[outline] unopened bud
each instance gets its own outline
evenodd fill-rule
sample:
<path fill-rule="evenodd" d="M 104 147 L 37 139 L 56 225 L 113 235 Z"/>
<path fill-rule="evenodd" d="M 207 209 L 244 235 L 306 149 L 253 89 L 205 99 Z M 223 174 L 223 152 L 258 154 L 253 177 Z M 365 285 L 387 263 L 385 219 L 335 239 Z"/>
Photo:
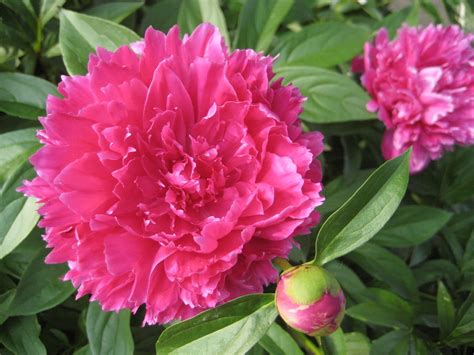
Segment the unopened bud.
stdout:
<path fill-rule="evenodd" d="M 276 290 L 276 306 L 281 316 L 289 326 L 297 330 L 313 336 L 323 336 L 328 335 L 338 329 L 344 315 L 345 305 L 345 298 L 342 290 L 339 284 L 335 278 L 321 267 L 310 264 L 297 266 L 287 270 L 282 274 Z"/>

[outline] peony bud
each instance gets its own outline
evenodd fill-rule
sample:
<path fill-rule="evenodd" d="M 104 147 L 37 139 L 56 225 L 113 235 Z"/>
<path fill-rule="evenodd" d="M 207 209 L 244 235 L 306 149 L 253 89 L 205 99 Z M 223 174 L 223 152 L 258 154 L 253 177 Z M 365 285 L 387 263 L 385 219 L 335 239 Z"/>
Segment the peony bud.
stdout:
<path fill-rule="evenodd" d="M 336 279 L 330 274 L 322 268 L 318 266 L 306 264 L 294 267 L 289 269 L 282 274 L 276 290 L 276 305 L 280 315 L 288 325 L 297 330 L 313 336 L 323 336 L 328 335 L 335 331 L 339 326 L 343 318 L 345 307 L 345 298 L 340 286 Z"/>

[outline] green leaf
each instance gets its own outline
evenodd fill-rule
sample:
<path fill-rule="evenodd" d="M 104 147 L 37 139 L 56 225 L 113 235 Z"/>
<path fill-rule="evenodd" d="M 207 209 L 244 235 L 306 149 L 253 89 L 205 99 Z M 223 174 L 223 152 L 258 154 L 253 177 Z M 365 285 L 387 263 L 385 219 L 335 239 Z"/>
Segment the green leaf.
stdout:
<path fill-rule="evenodd" d="M 130 312 L 127 310 L 123 310 L 118 313 L 102 311 L 100 305 L 96 303 L 90 303 L 87 312 L 86 325 L 87 335 L 89 342 L 90 350 L 93 355 L 110 354 L 124 355 L 133 354 L 134 348 L 134 344 L 130 328 Z"/>
<path fill-rule="evenodd" d="M 239 298 L 216 308 L 206 311 L 191 319 L 173 325 L 165 330 L 161 335 L 156 344 L 156 354 L 191 354 L 244 353 L 248 350 L 263 337 L 277 316 L 273 294 L 254 294 Z"/>
<path fill-rule="evenodd" d="M 324 355 L 353 355 L 350 353 L 348 353 L 346 344 L 344 334 L 341 328 L 338 328 L 335 332 L 327 336 L 322 337 L 322 344 L 324 351 Z"/>
<path fill-rule="evenodd" d="M 239 48 L 254 48 L 255 50 L 265 52 L 269 47 L 276 31 L 294 3 L 294 0 L 247 0 L 240 14 L 237 31 L 234 42 L 234 47 Z"/>
<path fill-rule="evenodd" d="M 36 136 L 36 128 L 26 128 L 28 129 L 23 129 L 0 134 L 0 182 L 5 179 L 20 165 L 25 162 L 30 155 L 38 149 L 40 145 Z"/>
<path fill-rule="evenodd" d="M 92 355 L 92 352 L 89 345 L 85 345 L 79 349 L 75 351 L 74 351 L 73 355 Z"/>
<path fill-rule="evenodd" d="M 244 354 L 247 355 L 267 355 L 267 353 L 263 347 L 258 343 L 251 348 L 251 349 Z"/>
<path fill-rule="evenodd" d="M 35 228 L 24 241 L 19 244 L 14 250 L 2 259 L 0 261 L 0 268 L 6 273 L 17 279 L 20 279 L 31 262 L 31 260 L 35 258 L 39 251 L 44 249 L 44 243 L 41 237 L 41 231 L 39 228 Z"/>
<path fill-rule="evenodd" d="M 448 260 L 442 259 L 432 259 L 425 262 L 421 265 L 413 270 L 417 282 L 417 286 L 420 287 L 426 284 L 437 281 L 443 279 L 451 286 L 458 281 L 460 277 L 460 273 L 457 267 L 453 263 Z"/>
<path fill-rule="evenodd" d="M 470 33 L 474 32 L 474 3 L 469 3 L 469 1 L 465 0 L 461 0 L 460 9 L 461 10 L 459 14 L 458 21 L 459 23 L 465 31 L 466 32 L 470 32 Z"/>
<path fill-rule="evenodd" d="M 45 103 L 48 95 L 57 95 L 57 91 L 55 86 L 46 80 L 34 76 L 18 73 L 0 73 L 0 111 L 4 112 L 10 115 L 28 119 L 37 120 L 38 116 L 45 115 Z"/>
<path fill-rule="evenodd" d="M 36 14 L 34 9 L 30 1 L 20 0 L 0 0 L 0 4 L 2 4 L 9 8 L 12 11 L 23 21 L 28 25 L 28 29 L 24 29 L 25 31 L 28 30 L 30 35 L 36 34 L 37 28 L 36 29 L 37 23 Z"/>
<path fill-rule="evenodd" d="M 466 244 L 463 257 L 463 265 L 474 259 L 474 227 L 471 231 L 470 236 Z"/>
<path fill-rule="evenodd" d="M 366 302 L 360 303 L 346 310 L 346 314 L 351 317 L 367 323 L 377 325 L 395 328 L 396 329 L 410 329 L 413 323 L 413 310 L 410 304 L 392 292 L 386 290 L 373 288 L 369 289 L 368 296 L 373 300 Z"/>
<path fill-rule="evenodd" d="M 452 215 L 451 213 L 437 208 L 425 206 L 401 206 L 387 223 L 374 238 L 373 241 L 381 245 L 389 247 L 400 248 L 410 247 L 421 244 L 432 237 L 448 222 Z"/>
<path fill-rule="evenodd" d="M 281 327 L 277 324 L 273 323 L 270 327 L 267 332 L 260 340 L 259 344 L 271 355 L 303 355 L 303 353 L 300 349 L 298 345 L 292 337 Z"/>
<path fill-rule="evenodd" d="M 474 186 L 474 148 L 472 145 L 471 147 L 459 148 L 452 152 L 448 153 L 440 163 L 447 167 L 443 174 L 443 184 L 441 190 L 441 198 L 446 202 L 450 204 L 459 203 L 471 198 L 474 194 L 474 189 L 471 187 Z"/>
<path fill-rule="evenodd" d="M 33 354 L 38 355 L 47 354 L 45 347 L 39 338 L 40 330 L 40 326 L 37 320 L 36 316 L 27 316 L 23 317 L 14 317 L 7 320 L 0 328 L 0 342 L 9 350 L 16 354 Z"/>
<path fill-rule="evenodd" d="M 122 22 L 126 18 L 143 6 L 144 2 L 142 1 L 140 2 L 123 2 L 107 3 L 98 5 L 91 8 L 85 11 L 85 14 L 98 17 L 118 23 Z"/>
<path fill-rule="evenodd" d="M 349 77 L 330 70 L 319 68 L 312 66 L 279 66 L 276 70 L 277 75 L 283 77 L 285 83 L 292 83 L 301 90 L 302 94 L 309 98 L 304 104 L 304 110 L 300 117 L 307 121 L 317 123 L 338 123 L 343 122 L 375 119 L 376 115 L 366 110 L 366 105 L 369 100 L 367 93 Z"/>
<path fill-rule="evenodd" d="M 356 25 L 346 22 L 322 22 L 304 27 L 301 31 L 288 35 L 274 51 L 280 54 L 276 66 L 313 66 L 326 68 L 334 66 L 350 60 L 362 51 L 364 43 L 369 39 L 370 35 L 369 29 L 360 25 Z"/>
<path fill-rule="evenodd" d="M 459 288 L 460 290 L 465 291 L 474 291 L 474 259 L 471 259 L 463 264 L 462 271 L 462 282 Z"/>
<path fill-rule="evenodd" d="M 10 46 L 16 49 L 23 49 L 30 50 L 31 46 L 30 35 L 19 29 L 26 25 L 19 22 L 22 20 L 14 17 L 17 15 L 13 13 L 1 13 L 0 20 L 0 38 L 2 39 L 2 43 L 4 47 Z M 2 7 L 0 10 L 4 11 Z"/>
<path fill-rule="evenodd" d="M 9 316 L 9 309 L 10 305 L 15 297 L 16 291 L 15 289 L 10 289 L 0 295 L 0 325 L 4 323 L 7 319 Z"/>
<path fill-rule="evenodd" d="M 60 14 L 60 33 L 59 37 L 61 50 L 67 70 L 70 75 L 81 74 L 86 73 L 89 54 L 95 52 L 97 47 L 102 47 L 108 50 L 114 50 L 123 45 L 140 40 L 139 36 L 129 29 L 110 21 L 95 17 L 86 15 L 63 9 Z"/>
<path fill-rule="evenodd" d="M 452 22 L 456 22 L 463 27 L 466 32 L 474 32 L 474 3 L 470 0 L 443 0 L 444 7 L 449 17 Z"/>
<path fill-rule="evenodd" d="M 438 318 L 441 335 L 441 338 L 445 338 L 453 330 L 455 323 L 455 310 L 452 299 L 448 291 L 442 282 L 438 282 L 437 303 Z"/>
<path fill-rule="evenodd" d="M 24 179 L 31 179 L 35 175 L 33 170 L 29 164 L 25 163 L 16 170 L 9 178 L 0 190 L 0 259 L 2 259 L 16 248 L 29 234 L 35 226 L 40 217 L 36 211 L 38 207 L 34 199 L 25 197 L 16 191 Z"/>
<path fill-rule="evenodd" d="M 408 354 L 410 337 L 410 332 L 406 330 L 395 330 L 388 333 L 377 339 L 372 342 L 371 355 L 387 354 L 388 355 L 403 355 Z"/>
<path fill-rule="evenodd" d="M 70 283 L 59 280 L 65 273 L 68 268 L 64 265 L 48 265 L 44 263 L 44 258 L 47 250 L 41 250 L 30 263 L 24 273 L 17 287 L 15 297 L 11 304 L 9 312 L 11 316 L 24 315 L 31 315 L 54 307 L 62 302 L 71 295 L 74 289 Z"/>
<path fill-rule="evenodd" d="M 445 21 L 443 21 L 443 17 L 440 12 L 441 8 L 439 8 L 430 0 L 420 0 L 420 4 L 424 11 L 426 11 L 432 18 L 437 24 L 441 24 Z"/>
<path fill-rule="evenodd" d="M 413 300 L 418 300 L 419 296 L 415 277 L 410 269 L 401 258 L 384 248 L 372 243 L 367 243 L 349 254 L 348 258 L 354 262 L 371 275 L 378 280 L 384 282 L 388 285 L 395 291 L 405 298 Z"/>
<path fill-rule="evenodd" d="M 324 188 L 324 192 L 325 200 L 322 206 L 318 207 L 318 211 L 325 215 L 336 210 L 342 206 L 356 191 L 366 180 L 373 171 L 371 170 L 360 170 L 351 177 L 339 176 L 328 183 Z"/>
<path fill-rule="evenodd" d="M 37 221 L 39 220 L 39 216 L 36 211 L 38 207 L 34 198 L 19 198 L 8 205 L 5 209 L 0 212 L 0 259 L 2 259 L 12 251 L 26 238 L 36 225 Z"/>
<path fill-rule="evenodd" d="M 469 297 L 459 309 L 456 316 L 457 320 L 456 325 L 454 329 L 445 340 L 447 344 L 453 347 L 465 344 L 470 344 L 474 343 L 474 293 L 471 293 Z"/>
<path fill-rule="evenodd" d="M 370 341 L 364 334 L 357 332 L 353 332 L 351 333 L 345 333 L 344 335 L 347 351 L 348 354 L 353 355 L 370 355 L 371 345 Z"/>
<path fill-rule="evenodd" d="M 376 25 L 376 29 L 383 27 L 387 29 L 389 33 L 390 38 L 394 38 L 397 31 L 397 29 L 401 27 L 403 23 L 407 23 L 409 25 L 414 26 L 418 25 L 419 17 L 419 6 L 417 1 L 414 5 L 405 8 L 399 11 L 391 13 L 390 15 L 386 17 Z"/>
<path fill-rule="evenodd" d="M 67 0 L 41 0 L 40 18 L 42 26 L 43 26 L 51 20 L 59 11 L 65 2 Z"/>
<path fill-rule="evenodd" d="M 348 201 L 328 218 L 320 229 L 316 241 L 316 255 L 315 262 L 322 264 L 346 254 L 360 246 L 372 238 L 390 218 L 395 211 L 404 195 L 407 186 L 408 176 L 409 150 L 401 156 L 386 162 L 368 177 L 365 183 L 356 191 Z"/>
<path fill-rule="evenodd" d="M 337 280 L 339 282 L 345 293 L 349 295 L 357 301 L 361 302 L 366 299 L 365 293 L 367 288 L 354 271 L 340 261 L 334 260 L 329 263 L 325 265 L 325 269 L 327 269 Z"/>
<path fill-rule="evenodd" d="M 178 23 L 182 33 L 186 33 L 190 34 L 199 24 L 207 22 L 212 24 L 218 27 L 227 44 L 229 44 L 230 40 L 224 15 L 220 7 L 218 0 L 185 0 L 181 2 L 180 10 L 178 16 Z"/>
<path fill-rule="evenodd" d="M 150 26 L 156 29 L 166 32 L 174 25 L 178 22 L 178 16 L 181 4 L 181 0 L 164 0 L 149 6 L 145 5 L 144 10 L 144 15 L 140 25 L 140 33 L 144 33 L 146 29 Z"/>
<path fill-rule="evenodd" d="M 23 194 L 15 190 L 22 185 L 24 180 L 30 180 L 35 177 L 35 173 L 28 161 L 13 170 L 8 179 L 3 185 L 0 189 L 0 211 L 2 210 L 12 202 L 18 199 L 23 197 Z"/>

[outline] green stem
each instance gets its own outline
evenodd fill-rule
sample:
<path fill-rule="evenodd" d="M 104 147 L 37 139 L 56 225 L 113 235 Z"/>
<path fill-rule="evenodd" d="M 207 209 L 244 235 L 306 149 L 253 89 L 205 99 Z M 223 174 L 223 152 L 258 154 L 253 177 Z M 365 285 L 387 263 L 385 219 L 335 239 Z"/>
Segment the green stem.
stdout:
<path fill-rule="evenodd" d="M 287 260 L 283 258 L 278 257 L 276 258 L 272 261 L 284 271 L 292 267 L 292 266 Z"/>
<path fill-rule="evenodd" d="M 315 336 L 315 338 L 319 347 L 322 347 L 322 343 L 321 338 L 320 336 Z"/>
<path fill-rule="evenodd" d="M 323 352 L 322 348 L 318 348 L 311 340 L 311 339 L 306 336 L 302 333 L 297 331 L 290 328 L 289 331 L 298 344 L 311 354 L 316 355 L 324 355 L 324 350 Z"/>

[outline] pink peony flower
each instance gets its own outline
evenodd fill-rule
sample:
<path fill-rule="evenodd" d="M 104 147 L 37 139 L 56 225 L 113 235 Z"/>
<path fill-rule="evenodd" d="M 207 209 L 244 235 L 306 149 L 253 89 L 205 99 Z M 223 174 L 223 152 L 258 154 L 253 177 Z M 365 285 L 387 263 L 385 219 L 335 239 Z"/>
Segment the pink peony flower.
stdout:
<path fill-rule="evenodd" d="M 416 173 L 425 168 L 431 160 L 439 159 L 445 150 L 451 150 L 455 144 L 464 145 L 474 144 L 474 48 L 470 45 L 474 39 L 474 34 L 464 34 L 458 26 L 452 26 L 431 25 L 425 28 L 412 28 L 405 26 L 399 30 L 397 39 L 389 41 L 387 32 L 384 28 L 378 33 L 373 44 L 367 43 L 365 47 L 365 66 L 362 83 L 372 97 L 367 106 L 368 110 L 378 112 L 387 129 L 383 138 L 382 151 L 385 158 L 390 159 L 401 154 L 409 147 L 413 147 L 410 165 L 411 172 Z"/>
<path fill-rule="evenodd" d="M 216 27 L 205 23 L 181 40 L 176 26 L 167 35 L 149 28 L 143 42 L 111 52 L 100 48 L 90 57 L 87 76 L 64 77 L 58 88 L 64 99 L 50 96 L 47 102 L 47 117 L 39 119 L 45 128 L 37 134 L 44 146 L 30 159 L 39 175 L 21 189 L 26 195 L 38 197 L 43 206 L 38 210 L 43 217 L 39 225 L 47 230 L 44 237 L 52 251 L 45 260 L 49 263 L 68 263 L 70 271 L 64 276 L 78 288 L 78 297 L 89 294 L 101 303 L 104 310 L 131 309 L 134 313 L 142 305 L 147 305 L 144 323 L 149 324 L 187 318 L 238 296 L 263 291 L 263 286 L 275 281 L 278 275 L 271 262 L 274 257 L 286 257 L 294 243 L 293 236 L 306 233 L 319 220 L 314 208 L 322 203 L 321 167 L 315 157 L 321 153 L 323 136 L 318 132 L 303 133 L 298 116 L 304 99 L 296 88 L 282 85 L 282 80 L 273 81 L 272 59 L 250 50 L 240 50 L 229 53 Z"/>

